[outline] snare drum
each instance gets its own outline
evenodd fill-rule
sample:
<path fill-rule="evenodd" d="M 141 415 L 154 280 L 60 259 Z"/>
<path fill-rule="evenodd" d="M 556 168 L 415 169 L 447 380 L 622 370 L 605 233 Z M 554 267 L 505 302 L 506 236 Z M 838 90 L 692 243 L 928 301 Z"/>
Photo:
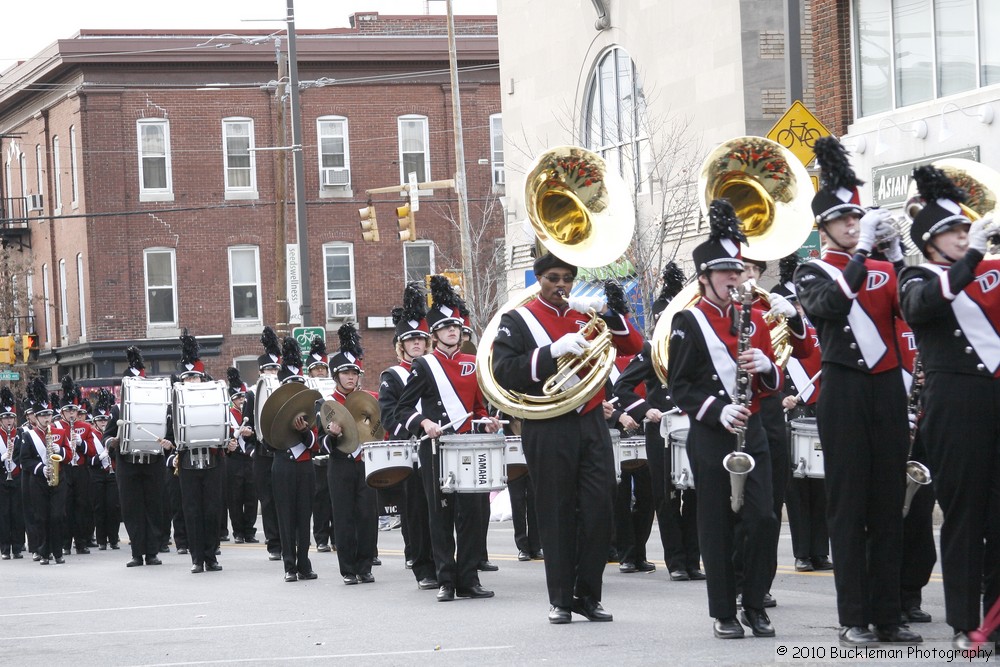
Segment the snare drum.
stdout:
<path fill-rule="evenodd" d="M 527 474 L 528 470 L 520 436 L 507 436 L 505 439 L 506 448 L 505 457 L 507 480 L 509 482 L 513 481 Z"/>
<path fill-rule="evenodd" d="M 686 443 L 689 431 L 688 429 L 679 429 L 669 433 L 669 444 L 671 452 L 671 481 L 675 488 L 682 490 L 695 488 L 695 483 L 691 466 L 688 456 Z"/>
<path fill-rule="evenodd" d="M 824 464 L 824 456 L 818 433 L 818 429 L 815 418 L 799 418 L 789 421 L 790 439 L 792 452 L 793 476 L 797 478 L 817 478 L 821 479 L 825 477 Z"/>
<path fill-rule="evenodd" d="M 254 398 L 254 428 L 256 436 L 259 442 L 263 442 L 265 440 L 261 424 L 261 413 L 264 405 L 271 394 L 280 384 L 276 376 L 272 375 L 262 374 L 257 381 Z"/>
<path fill-rule="evenodd" d="M 223 447 L 230 438 L 230 425 L 229 400 L 227 383 L 222 381 L 195 383 L 174 383 L 173 424 L 175 443 L 180 450 L 210 447 Z"/>
<path fill-rule="evenodd" d="M 614 455 L 614 469 L 616 480 L 620 480 L 620 473 L 621 469 L 619 455 L 620 457 L 620 449 L 619 445 L 620 441 L 620 435 L 616 428 L 610 434 L 612 446 L 612 450 Z"/>
<path fill-rule="evenodd" d="M 393 486 L 404 480 L 413 473 L 413 448 L 410 440 L 399 440 L 368 443 L 364 445 L 364 459 L 367 485 L 372 488 L 385 488 Z"/>
<path fill-rule="evenodd" d="M 619 467 L 622 472 L 633 472 L 647 465 L 645 439 L 644 435 L 620 439 L 618 446 L 618 463 Z"/>
<path fill-rule="evenodd" d="M 122 381 L 122 423 L 120 431 L 120 450 L 122 454 L 162 454 L 163 450 L 158 440 L 165 437 L 167 428 L 166 422 L 167 412 L 171 405 L 171 387 L 169 378 L 124 377 Z"/>
<path fill-rule="evenodd" d="M 438 455 L 440 459 L 440 476 L 441 490 L 446 493 L 477 493 L 503 490 L 506 485 L 505 457 L 506 443 L 503 434 L 462 434 L 441 436 L 438 441 Z"/>
<path fill-rule="evenodd" d="M 660 424 L 660 431 L 665 443 L 665 447 L 669 445 L 669 437 L 672 432 L 682 429 L 688 429 L 690 425 L 690 420 L 687 414 L 683 413 L 677 413 L 669 414 L 665 412 L 662 417 Z"/>

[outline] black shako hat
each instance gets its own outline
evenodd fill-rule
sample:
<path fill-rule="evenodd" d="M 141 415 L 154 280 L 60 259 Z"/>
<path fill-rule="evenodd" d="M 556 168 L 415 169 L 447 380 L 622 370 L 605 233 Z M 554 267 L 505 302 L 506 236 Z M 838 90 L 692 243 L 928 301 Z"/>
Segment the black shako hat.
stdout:
<path fill-rule="evenodd" d="M 741 253 L 740 243 L 746 243 L 746 238 L 740 228 L 740 223 L 730 202 L 724 199 L 716 199 L 711 202 L 709 209 L 710 230 L 708 239 L 694 248 L 693 255 L 697 275 L 703 275 L 712 270 L 744 270 L 744 263 Z"/>
<path fill-rule="evenodd" d="M 415 337 L 429 338 L 429 331 L 426 319 L 427 312 L 425 294 L 419 282 L 414 281 L 407 284 L 403 296 L 403 306 L 392 310 L 392 316 L 395 330 L 394 335 L 395 340 L 405 340 Z"/>
<path fill-rule="evenodd" d="M 461 311 L 462 301 L 455 292 L 450 282 L 444 275 L 433 275 L 430 281 L 432 305 L 426 316 L 429 331 L 432 333 L 441 328 L 450 325 L 461 327 L 465 324 Z"/>
<path fill-rule="evenodd" d="M 847 151 L 835 137 L 824 137 L 817 140 L 814 145 L 814 152 L 821 171 L 820 176 L 820 188 L 813 198 L 811 205 L 817 225 L 821 225 L 842 215 L 853 212 L 863 216 L 865 211 L 860 204 L 860 198 L 857 187 L 865 182 L 857 178 L 850 164 Z"/>
<path fill-rule="evenodd" d="M 549 252 L 547 252 L 535 259 L 533 266 L 533 273 L 537 276 L 543 275 L 548 270 L 554 268 L 564 268 L 571 271 L 575 279 L 578 273 L 578 267 L 563 260 Z"/>
<path fill-rule="evenodd" d="M 353 323 L 347 322 L 338 329 L 339 351 L 328 359 L 331 375 L 348 370 L 354 370 L 360 373 L 363 372 L 362 366 L 363 350 L 360 344 L 360 334 Z"/>
<path fill-rule="evenodd" d="M 924 201 L 924 206 L 914 218 L 910 230 L 911 239 L 926 257 L 927 246 L 931 241 L 932 237 L 961 224 L 970 224 L 971 220 L 964 214 L 960 205 L 967 200 L 967 194 L 960 188 L 941 170 L 930 165 L 925 165 L 914 170 L 913 175 L 920 196 Z"/>
<path fill-rule="evenodd" d="M 265 326 L 260 337 L 260 342 L 264 348 L 265 352 L 257 358 L 259 369 L 263 370 L 267 368 L 281 368 L 281 344 L 274 330 L 270 326 Z"/>

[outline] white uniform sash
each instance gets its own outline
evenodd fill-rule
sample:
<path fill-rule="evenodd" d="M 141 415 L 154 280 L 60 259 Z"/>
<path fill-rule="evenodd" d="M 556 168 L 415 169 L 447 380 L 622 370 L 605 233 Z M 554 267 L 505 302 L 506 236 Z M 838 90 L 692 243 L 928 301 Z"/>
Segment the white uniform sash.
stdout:
<path fill-rule="evenodd" d="M 873 369 L 884 356 L 888 350 L 875 323 L 861 305 L 856 298 L 854 298 L 847 318 L 854 334 L 855 339 L 868 367 Z M 813 260 L 811 264 L 824 270 L 834 281 L 841 282 L 842 271 L 822 260 Z"/>
<path fill-rule="evenodd" d="M 1000 338 L 994 328 L 992 323 L 982 309 L 966 292 L 961 291 L 952 302 L 952 310 L 964 334 L 979 357 L 991 373 L 995 373 L 1000 365 Z M 923 264 L 922 266 L 942 276 L 947 272 L 946 268 L 931 264 Z"/>
<path fill-rule="evenodd" d="M 688 309 L 695 318 L 706 344 L 715 371 L 731 399 L 736 394 L 735 390 L 736 386 L 737 365 L 726 344 L 720 339 L 703 312 L 697 308 Z"/>
<path fill-rule="evenodd" d="M 796 389 L 801 392 L 800 399 L 803 404 L 806 404 L 815 391 L 815 383 L 809 383 L 811 378 L 800 361 L 794 357 L 790 357 L 786 366 L 786 369 Z"/>
<path fill-rule="evenodd" d="M 433 355 L 428 355 L 424 358 L 434 378 L 447 418 L 447 423 L 470 411 L 461 400 L 451 382 L 440 360 Z M 454 432 L 458 433 L 466 420 L 464 419 L 460 422 L 453 425 Z"/>
<path fill-rule="evenodd" d="M 535 347 L 539 348 L 547 345 L 551 345 L 553 341 L 544 327 L 530 310 L 523 306 L 515 309 L 522 318 L 529 330 L 535 343 Z M 570 389 L 582 380 L 575 376 L 568 379 L 564 385 L 565 389 Z M 578 413 L 585 406 L 581 406 L 577 410 Z"/>

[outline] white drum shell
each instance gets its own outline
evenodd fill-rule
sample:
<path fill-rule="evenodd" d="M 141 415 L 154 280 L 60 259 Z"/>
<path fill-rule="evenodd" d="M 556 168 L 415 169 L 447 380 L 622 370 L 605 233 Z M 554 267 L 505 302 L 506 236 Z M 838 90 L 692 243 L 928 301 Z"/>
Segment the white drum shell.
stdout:
<path fill-rule="evenodd" d="M 460 434 L 440 436 L 437 444 L 440 463 L 440 480 L 443 493 L 481 493 L 501 490 L 506 487 L 506 468 L 505 463 L 506 443 L 503 434 Z"/>
<path fill-rule="evenodd" d="M 412 474 L 414 461 L 412 443 L 408 440 L 400 440 L 364 444 L 364 459 L 367 484 L 373 488 L 385 488 L 395 485 Z"/>
<path fill-rule="evenodd" d="M 171 405 L 171 384 L 169 378 L 125 377 L 122 381 L 122 424 L 119 431 L 121 453 L 126 454 L 133 453 L 162 454 L 163 450 L 158 441 L 166 435 L 167 427 L 167 412 Z"/>
<path fill-rule="evenodd" d="M 610 435 L 612 444 L 612 449 L 614 456 L 614 469 L 616 480 L 620 480 L 620 474 L 621 470 L 620 465 L 620 449 L 619 445 L 620 441 L 620 434 L 616 429 L 611 431 Z"/>
<path fill-rule="evenodd" d="M 257 440 L 263 442 L 265 439 L 261 429 L 261 421 L 260 416 L 264 405 L 267 399 L 280 384 L 276 376 L 262 374 L 259 378 L 256 385 L 254 400 L 254 428 Z"/>
<path fill-rule="evenodd" d="M 191 383 L 177 382 L 174 386 L 173 415 L 173 429 L 177 447 L 181 449 L 224 446 L 230 437 L 230 421 L 228 388 L 226 383 L 222 381 Z"/>
<path fill-rule="evenodd" d="M 695 488 L 695 482 L 691 465 L 688 457 L 687 446 L 688 429 L 677 429 L 669 433 L 668 443 L 670 448 L 671 464 L 671 481 L 675 488 L 682 490 Z"/>
<path fill-rule="evenodd" d="M 791 462 L 793 467 L 793 476 L 799 478 L 825 478 L 824 455 L 820 441 L 815 418 L 799 418 L 790 421 L 790 440 L 792 452 Z"/>
<path fill-rule="evenodd" d="M 523 449 L 521 436 L 506 436 L 505 441 L 506 450 L 505 453 L 505 460 L 508 482 L 517 479 L 528 472 L 526 458 Z"/>
<path fill-rule="evenodd" d="M 690 426 L 690 420 L 687 414 L 681 413 L 668 414 L 664 413 L 660 423 L 660 432 L 665 442 L 665 446 L 669 446 L 669 434 L 680 429 L 688 429 Z"/>
<path fill-rule="evenodd" d="M 620 439 L 617 447 L 618 451 L 617 464 L 620 471 L 625 472 L 633 471 L 647 465 L 645 436 L 637 436 Z"/>

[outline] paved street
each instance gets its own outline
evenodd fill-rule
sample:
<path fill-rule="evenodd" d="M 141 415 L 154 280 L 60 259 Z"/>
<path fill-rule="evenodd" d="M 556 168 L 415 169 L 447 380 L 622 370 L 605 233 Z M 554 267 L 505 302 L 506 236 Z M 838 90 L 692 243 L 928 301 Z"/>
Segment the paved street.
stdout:
<path fill-rule="evenodd" d="M 606 570 L 604 604 L 615 616 L 614 623 L 590 623 L 575 615 L 571 625 L 553 626 L 546 622 L 547 605 L 542 562 L 517 562 L 510 522 L 490 524 L 490 555 L 501 571 L 482 575 L 483 584 L 497 592 L 494 599 L 436 603 L 434 591 L 418 591 L 412 574 L 404 569 L 400 531 L 379 532 L 382 566 L 375 568 L 376 584 L 344 586 L 338 574 L 335 553 L 311 554 L 319 580 L 284 584 L 281 564 L 267 561 L 263 545 L 222 545 L 222 572 L 190 575 L 188 556 L 163 554 L 164 566 L 126 569 L 128 549 L 69 556 L 65 565 L 41 566 L 28 560 L 0 562 L 3 640 L 0 654 L 5 664 L 34 665 L 116 665 L 337 663 L 355 665 L 383 664 L 512 665 L 527 663 L 568 664 L 773 664 L 777 642 L 833 642 L 836 623 L 833 577 L 828 573 L 794 573 L 786 523 L 783 527 L 780 566 L 773 592 L 780 606 L 770 611 L 778 639 L 713 640 L 703 582 L 670 582 L 662 562 L 654 526 L 650 555 L 659 567 L 655 573 L 622 575 L 612 563 Z M 925 609 L 943 622 L 942 589 L 938 570 L 925 592 Z M 915 627 L 929 640 L 948 641 L 951 630 L 942 622 Z"/>

